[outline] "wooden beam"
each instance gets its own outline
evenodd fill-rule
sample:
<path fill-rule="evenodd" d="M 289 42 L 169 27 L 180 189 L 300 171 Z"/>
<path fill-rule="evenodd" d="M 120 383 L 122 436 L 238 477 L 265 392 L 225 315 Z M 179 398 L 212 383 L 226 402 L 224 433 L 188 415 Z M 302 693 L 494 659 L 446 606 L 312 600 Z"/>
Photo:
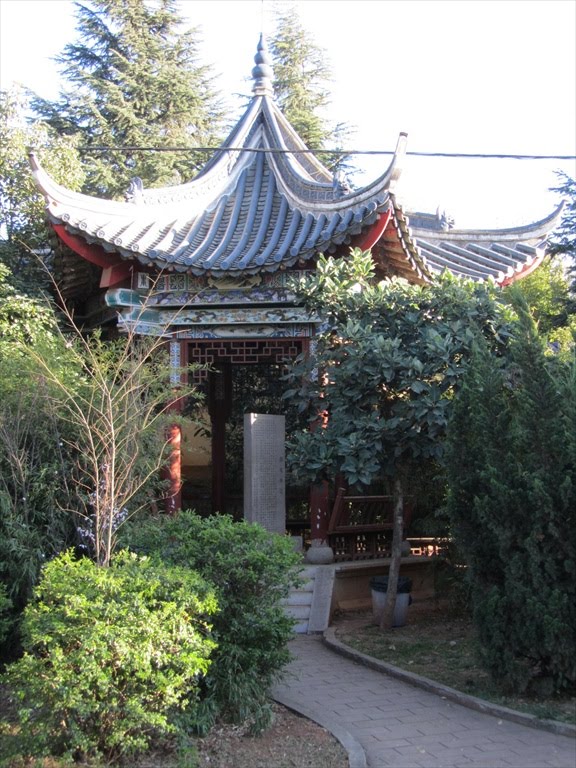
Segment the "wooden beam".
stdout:
<path fill-rule="evenodd" d="M 122 263 L 122 260 L 118 254 L 106 252 L 100 245 L 93 243 L 89 243 L 83 238 L 77 235 L 71 233 L 61 224 L 51 224 L 61 241 L 65 244 L 73 251 L 86 260 L 102 268 L 111 267 Z"/>
<path fill-rule="evenodd" d="M 392 212 L 391 207 L 388 210 L 379 214 L 379 218 L 368 229 L 358 236 L 352 239 L 352 246 L 357 247 L 364 251 L 371 249 L 379 241 L 386 229 L 390 220 Z"/>

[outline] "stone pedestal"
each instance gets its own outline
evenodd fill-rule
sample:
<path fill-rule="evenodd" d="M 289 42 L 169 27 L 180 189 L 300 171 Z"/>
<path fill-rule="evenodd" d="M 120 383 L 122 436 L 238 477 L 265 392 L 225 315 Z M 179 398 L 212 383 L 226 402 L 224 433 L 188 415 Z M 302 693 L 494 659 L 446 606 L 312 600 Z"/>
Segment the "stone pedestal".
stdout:
<path fill-rule="evenodd" d="M 311 545 L 307 551 L 305 558 L 306 563 L 319 565 L 332 563 L 334 560 L 334 554 L 332 548 L 328 545 L 326 541 L 319 539 L 312 539 Z"/>

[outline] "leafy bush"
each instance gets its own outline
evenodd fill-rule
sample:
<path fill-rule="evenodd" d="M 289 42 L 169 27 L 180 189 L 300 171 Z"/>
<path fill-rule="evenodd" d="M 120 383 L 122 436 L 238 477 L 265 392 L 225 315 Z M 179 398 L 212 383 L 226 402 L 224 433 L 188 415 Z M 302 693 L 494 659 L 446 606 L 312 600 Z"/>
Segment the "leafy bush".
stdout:
<path fill-rule="evenodd" d="M 8 615 L 13 603 L 8 596 L 6 587 L 0 582 L 0 646 L 11 629 L 12 623 L 11 617 Z"/>
<path fill-rule="evenodd" d="M 106 569 L 85 558 L 76 561 L 69 551 L 47 565 L 32 600 L 24 612 L 23 631 L 25 654 L 7 669 L 4 680 L 18 704 L 20 734 L 12 748 L 22 754 L 40 756 L 49 754 L 73 757 L 102 756 L 108 760 L 145 751 L 154 737 L 176 731 L 174 716 L 179 711 L 196 705 L 200 682 L 210 666 L 209 657 L 215 645 L 210 635 L 209 616 L 217 609 L 213 592 L 199 576 L 188 569 L 167 566 L 121 551 Z"/>
<path fill-rule="evenodd" d="M 21 294 L 11 284 L 11 277 L 0 263 L 0 583 L 4 584 L 13 603 L 14 618 L 18 618 L 30 596 L 43 564 L 77 541 L 73 517 L 61 508 L 70 505 L 68 479 L 72 465 L 72 458 L 66 447 L 70 434 L 69 429 L 52 407 L 52 393 L 24 349 L 41 343 L 44 357 L 67 369 L 66 347 L 56 336 L 56 318 L 49 305 Z M 17 620 L 8 635 L 0 652 L 4 659 L 18 651 Z"/>
<path fill-rule="evenodd" d="M 155 552 L 166 561 L 195 569 L 216 588 L 219 610 L 214 619 L 213 632 L 218 645 L 213 657 L 213 663 L 204 681 L 201 708 L 192 714 L 195 718 L 193 725 L 200 731 L 207 731 L 219 716 L 233 722 L 248 722 L 255 733 L 269 726 L 272 716 L 268 696 L 270 686 L 290 659 L 287 643 L 292 635 L 293 621 L 286 616 L 279 600 L 288 594 L 290 586 L 296 579 L 295 566 L 302 561 L 288 538 L 267 532 L 260 525 L 234 521 L 230 516 L 215 516 L 203 519 L 192 512 L 182 512 L 178 517 L 151 520 L 131 527 L 129 533 L 130 546 L 147 553 Z"/>
<path fill-rule="evenodd" d="M 508 359 L 496 360 L 486 349 L 479 350 L 456 403 L 449 433 L 448 468 L 449 489 L 448 508 L 458 543 L 466 558 L 471 583 L 474 614 L 485 667 L 505 689 L 543 694 L 576 686 L 576 659 L 572 642 L 576 634 L 576 551 L 574 535 L 576 524 L 576 366 L 546 356 L 528 314 L 520 307 L 520 320 Z"/>

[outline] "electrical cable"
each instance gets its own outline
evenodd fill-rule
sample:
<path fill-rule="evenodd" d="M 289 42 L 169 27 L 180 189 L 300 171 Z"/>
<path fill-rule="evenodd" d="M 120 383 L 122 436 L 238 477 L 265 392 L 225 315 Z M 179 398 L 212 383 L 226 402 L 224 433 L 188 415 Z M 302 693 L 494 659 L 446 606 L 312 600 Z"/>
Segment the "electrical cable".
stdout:
<path fill-rule="evenodd" d="M 143 151 L 164 152 L 243 152 L 296 155 L 301 154 L 317 154 L 348 156 L 357 155 L 395 155 L 395 150 L 342 150 L 316 149 L 289 150 L 274 148 L 218 147 L 209 146 L 201 147 L 181 147 L 121 146 L 117 147 L 103 146 L 79 146 L 79 150 L 85 152 L 139 152 Z M 565 161 L 576 160 L 576 155 L 515 154 L 497 153 L 453 153 L 408 151 L 402 154 L 409 156 L 440 158 L 473 159 L 504 159 L 527 160 L 554 160 Z"/>

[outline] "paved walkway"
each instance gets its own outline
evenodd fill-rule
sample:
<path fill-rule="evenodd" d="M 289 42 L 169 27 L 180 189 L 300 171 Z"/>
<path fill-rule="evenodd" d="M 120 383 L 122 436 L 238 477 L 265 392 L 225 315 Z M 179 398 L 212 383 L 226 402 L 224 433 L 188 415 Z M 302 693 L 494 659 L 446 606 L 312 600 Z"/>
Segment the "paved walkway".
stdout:
<path fill-rule="evenodd" d="M 544 731 L 472 710 L 344 657 L 325 646 L 320 635 L 299 635 L 291 643 L 291 649 L 296 658 L 289 667 L 286 679 L 273 690 L 274 697 L 330 730 L 348 749 L 351 768 L 557 768 L 576 768 L 576 739 Z"/>

